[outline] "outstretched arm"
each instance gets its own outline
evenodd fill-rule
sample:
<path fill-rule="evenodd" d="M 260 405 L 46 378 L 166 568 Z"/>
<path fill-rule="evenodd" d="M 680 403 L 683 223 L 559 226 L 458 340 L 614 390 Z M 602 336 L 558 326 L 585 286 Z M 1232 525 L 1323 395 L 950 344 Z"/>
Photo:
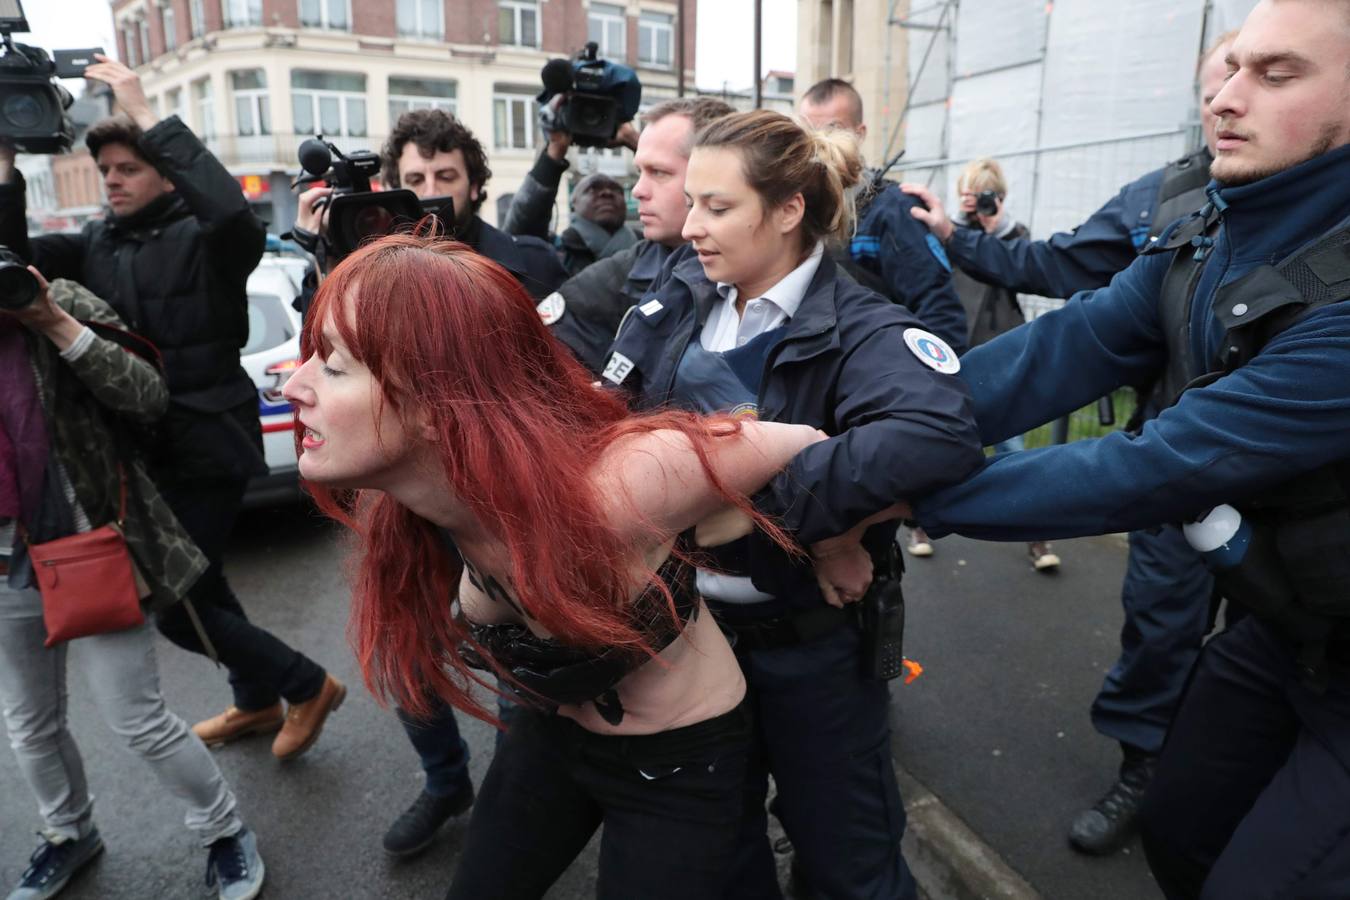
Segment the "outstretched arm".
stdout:
<path fill-rule="evenodd" d="M 615 443 L 602 458 L 595 476 L 598 495 L 610 504 L 610 515 L 619 527 L 647 529 L 662 537 L 683 532 L 726 508 L 728 499 L 715 487 L 714 478 L 732 495 L 749 496 L 763 487 L 804 448 L 827 438 L 823 432 L 805 425 L 750 421 L 742 423 L 738 432 L 728 426 L 722 434 L 713 437 L 706 453 L 706 468 L 689 437 L 671 429 L 634 435 Z"/>

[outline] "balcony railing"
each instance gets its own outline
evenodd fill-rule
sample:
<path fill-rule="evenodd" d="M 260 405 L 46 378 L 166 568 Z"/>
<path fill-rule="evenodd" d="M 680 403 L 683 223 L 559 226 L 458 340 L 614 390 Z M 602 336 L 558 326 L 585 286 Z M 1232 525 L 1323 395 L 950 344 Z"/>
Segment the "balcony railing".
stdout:
<path fill-rule="evenodd" d="M 204 139 L 205 144 L 227 168 L 255 168 L 295 172 L 299 169 L 297 154 L 300 143 L 315 135 L 307 134 L 280 133 L 267 135 L 219 135 Z M 385 140 L 385 135 L 353 136 L 326 135 L 344 154 L 359 150 L 370 150 L 378 153 Z"/>

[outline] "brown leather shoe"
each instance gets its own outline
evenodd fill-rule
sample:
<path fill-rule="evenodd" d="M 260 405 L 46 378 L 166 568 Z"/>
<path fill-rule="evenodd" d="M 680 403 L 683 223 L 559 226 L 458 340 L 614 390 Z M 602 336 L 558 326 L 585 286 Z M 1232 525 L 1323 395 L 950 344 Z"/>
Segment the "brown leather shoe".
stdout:
<path fill-rule="evenodd" d="M 290 760 L 304 753 L 317 739 L 329 714 L 340 706 L 345 698 L 347 690 L 344 684 L 329 674 L 317 695 L 308 701 L 291 705 L 282 728 L 272 744 L 272 752 L 279 760 Z"/>
<path fill-rule="evenodd" d="M 231 704 L 223 713 L 195 724 L 191 730 L 209 747 L 217 747 L 250 735 L 270 733 L 280 728 L 285 720 L 285 714 L 282 705 L 279 701 L 273 705 L 257 711 L 244 711 Z"/>

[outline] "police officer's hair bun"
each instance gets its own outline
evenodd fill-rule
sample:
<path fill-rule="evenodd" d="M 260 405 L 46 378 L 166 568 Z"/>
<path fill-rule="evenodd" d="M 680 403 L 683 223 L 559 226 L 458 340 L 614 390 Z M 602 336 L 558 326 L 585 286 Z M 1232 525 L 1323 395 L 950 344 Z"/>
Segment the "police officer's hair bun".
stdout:
<path fill-rule="evenodd" d="M 852 187 L 860 181 L 863 165 L 854 133 L 839 129 L 816 131 L 804 123 L 776 111 L 760 110 L 724 116 L 705 127 L 695 139 L 695 147 L 735 148 L 744 160 L 744 175 L 769 210 L 779 206 L 799 192 L 803 195 L 805 210 L 801 226 L 805 243 L 810 246 L 821 239 L 846 237 L 853 225 Z"/>

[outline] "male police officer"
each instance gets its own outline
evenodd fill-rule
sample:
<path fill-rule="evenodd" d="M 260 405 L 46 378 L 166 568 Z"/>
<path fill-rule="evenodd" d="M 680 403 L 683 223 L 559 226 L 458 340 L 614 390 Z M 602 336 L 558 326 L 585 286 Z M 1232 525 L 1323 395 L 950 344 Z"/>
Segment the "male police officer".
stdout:
<path fill-rule="evenodd" d="M 705 125 L 734 111 L 728 104 L 710 97 L 671 99 L 655 106 L 643 115 L 644 127 L 637 140 L 634 161 L 640 175 L 632 190 L 643 229 L 643 239 L 630 248 L 596 262 L 573 277 L 538 305 L 545 324 L 589 367 L 599 375 L 624 313 L 641 299 L 673 249 L 685 243 L 681 234 L 688 211 L 682 187 L 695 133 Z"/>
<path fill-rule="evenodd" d="M 1115 851 L 1132 836 L 1140 804 L 1210 619 L 1208 608 L 1213 579 L 1175 524 L 1130 533 L 1130 551 L 1121 596 L 1126 619 L 1121 634 L 1122 651 L 1091 708 L 1092 721 L 1099 732 L 1120 743 L 1123 756 L 1117 779 L 1093 807 L 1078 814 L 1069 828 L 1070 845 L 1083 852 L 1099 854 Z M 927 203 L 913 212 L 942 240 L 955 264 L 978 279 L 1010 289 L 1062 297 L 1104 286 L 1171 222 L 1203 207 L 1218 118 L 1208 108 L 1228 74 L 1224 56 L 1237 32 L 1219 38 L 1198 63 L 1203 142 L 1202 148 L 1129 184 L 1073 232 L 1053 235 L 1048 241 L 997 240 L 980 229 L 953 227 L 936 195 L 923 186 L 907 184 L 901 188 Z M 1159 404 L 1147 401 L 1141 405 L 1140 418 L 1157 415 Z"/>
<path fill-rule="evenodd" d="M 960 355 L 968 346 L 966 315 L 951 280 L 948 259 L 937 241 L 915 222 L 910 212 L 918 204 L 894 185 L 881 179 L 879 171 L 865 170 L 857 201 L 857 229 L 848 249 L 854 263 L 885 286 L 879 291 L 907 308 Z M 799 104 L 799 113 L 816 128 L 838 127 L 853 131 L 861 141 L 866 134 L 861 97 L 848 82 L 830 77 L 810 87 Z"/>
<path fill-rule="evenodd" d="M 1121 434 L 997 458 L 966 482 L 915 503 L 916 519 L 930 531 L 1009 541 L 1047 533 L 1065 537 L 1200 519 L 1213 529 L 1193 531 L 1193 543 L 1213 558 L 1221 590 L 1253 611 L 1204 646 L 1174 721 L 1140 817 L 1153 874 L 1168 897 L 1346 896 L 1350 877 L 1350 594 L 1350 267 L 1350 4 L 1343 0 L 1261 0 L 1226 55 L 1228 80 L 1210 105 L 1219 120 L 1208 206 L 1162 234 L 1154 249 L 1102 288 L 993 341 L 962 359 L 986 443 L 1020 431 L 1166 366 L 1165 382 L 1180 396 L 1136 436 Z"/>

